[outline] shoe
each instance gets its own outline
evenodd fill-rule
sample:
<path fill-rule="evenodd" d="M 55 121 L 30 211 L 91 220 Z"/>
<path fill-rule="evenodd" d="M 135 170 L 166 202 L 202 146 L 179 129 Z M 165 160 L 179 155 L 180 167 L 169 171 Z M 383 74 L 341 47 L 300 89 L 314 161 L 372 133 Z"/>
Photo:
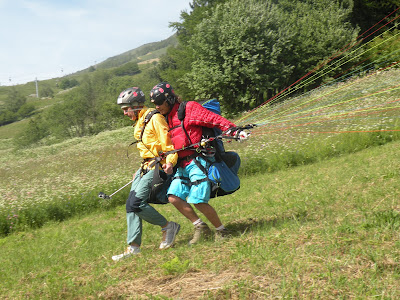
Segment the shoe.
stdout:
<path fill-rule="evenodd" d="M 119 261 L 119 260 L 127 258 L 133 255 L 139 254 L 140 252 L 140 247 L 128 246 L 124 253 L 118 255 L 112 256 L 112 259 L 115 261 Z"/>
<path fill-rule="evenodd" d="M 224 239 L 232 237 L 232 233 L 227 229 L 225 228 L 221 230 L 217 230 L 215 234 L 215 240 L 218 241 L 224 240 Z"/>
<path fill-rule="evenodd" d="M 162 241 L 159 248 L 161 249 L 165 249 L 170 248 L 173 244 L 178 233 L 180 229 L 180 225 L 174 222 L 168 222 L 168 226 L 162 229 L 163 237 Z"/>
<path fill-rule="evenodd" d="M 207 224 L 205 223 L 201 223 L 203 224 L 196 225 L 195 228 L 194 234 L 192 240 L 189 241 L 189 245 L 192 245 L 198 242 L 202 239 L 204 239 L 210 236 L 211 236 L 211 231 Z"/>

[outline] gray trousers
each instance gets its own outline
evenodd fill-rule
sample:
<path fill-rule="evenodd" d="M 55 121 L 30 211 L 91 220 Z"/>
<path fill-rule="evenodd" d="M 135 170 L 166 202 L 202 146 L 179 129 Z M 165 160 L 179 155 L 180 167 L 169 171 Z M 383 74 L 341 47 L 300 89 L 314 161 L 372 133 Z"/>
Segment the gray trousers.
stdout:
<path fill-rule="evenodd" d="M 142 238 L 142 219 L 154 225 L 163 226 L 167 225 L 167 219 L 154 208 L 147 203 L 149 196 L 152 184 L 154 170 L 151 170 L 141 177 L 139 169 L 136 173 L 126 205 L 127 217 L 127 244 L 135 243 L 141 246 Z"/>

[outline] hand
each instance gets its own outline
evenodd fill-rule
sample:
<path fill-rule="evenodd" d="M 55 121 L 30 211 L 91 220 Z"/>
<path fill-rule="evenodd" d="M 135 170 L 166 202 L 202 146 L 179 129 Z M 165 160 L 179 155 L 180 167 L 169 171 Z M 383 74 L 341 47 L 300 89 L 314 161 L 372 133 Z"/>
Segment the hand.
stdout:
<path fill-rule="evenodd" d="M 165 173 L 169 175 L 173 173 L 173 167 L 172 163 L 166 163 L 168 164 L 163 164 L 162 167 Z"/>
<path fill-rule="evenodd" d="M 241 142 L 244 141 L 248 139 L 250 135 L 250 133 L 248 133 L 243 130 L 236 132 L 235 135 L 238 139 L 239 137 L 239 141 Z"/>

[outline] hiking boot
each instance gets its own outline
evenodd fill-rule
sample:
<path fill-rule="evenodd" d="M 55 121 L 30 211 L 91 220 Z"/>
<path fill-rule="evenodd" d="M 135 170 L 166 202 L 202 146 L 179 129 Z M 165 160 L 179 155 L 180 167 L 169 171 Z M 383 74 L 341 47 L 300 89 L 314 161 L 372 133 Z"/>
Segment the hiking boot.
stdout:
<path fill-rule="evenodd" d="M 225 228 L 221 230 L 217 230 L 215 234 L 215 240 L 217 241 L 221 241 L 228 238 L 232 237 L 232 233 L 228 230 Z"/>
<path fill-rule="evenodd" d="M 180 229 L 180 225 L 174 222 L 168 222 L 168 226 L 162 229 L 163 236 L 162 241 L 159 248 L 162 249 L 166 249 L 172 246 L 178 233 Z"/>
<path fill-rule="evenodd" d="M 201 223 L 203 224 L 196 225 L 195 228 L 194 235 L 192 239 L 192 240 L 189 241 L 189 245 L 192 245 L 198 242 L 202 239 L 204 239 L 210 236 L 211 235 L 211 231 L 207 224 L 205 223 Z"/>
<path fill-rule="evenodd" d="M 124 253 L 118 255 L 112 256 L 112 259 L 115 261 L 119 261 L 119 260 L 127 258 L 133 255 L 139 254 L 140 252 L 140 247 L 128 246 Z"/>

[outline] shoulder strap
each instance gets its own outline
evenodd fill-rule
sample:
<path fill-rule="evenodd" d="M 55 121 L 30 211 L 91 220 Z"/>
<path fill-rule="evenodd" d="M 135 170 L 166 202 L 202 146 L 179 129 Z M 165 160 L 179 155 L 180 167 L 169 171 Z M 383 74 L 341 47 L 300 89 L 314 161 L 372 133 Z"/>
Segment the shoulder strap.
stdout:
<path fill-rule="evenodd" d="M 182 129 L 186 136 L 190 144 L 192 144 L 192 142 L 184 126 L 184 121 L 183 123 L 186 113 L 186 109 L 187 101 L 180 103 L 177 113 L 178 118 L 181 122 L 181 124 L 179 125 L 177 125 L 169 129 L 169 131 L 170 131 L 178 127 L 182 127 Z"/>
<path fill-rule="evenodd" d="M 144 124 L 142 128 L 139 141 L 141 141 L 143 136 L 144 132 L 146 126 L 150 120 L 155 114 L 159 113 L 159 111 L 155 109 L 156 110 L 154 110 L 150 112 L 146 115 L 144 120 Z"/>
<path fill-rule="evenodd" d="M 178 109 L 177 116 L 178 114 L 178 119 L 181 121 L 183 121 L 185 117 L 186 111 L 186 107 L 187 101 L 185 102 L 180 103 L 180 105 Z"/>
<path fill-rule="evenodd" d="M 160 112 L 156 109 L 150 112 L 145 116 L 143 128 L 142 128 L 139 140 L 135 141 L 128 145 L 127 154 L 128 159 L 129 157 L 128 150 L 130 146 L 142 141 L 142 139 L 144 132 L 146 126 L 148 122 L 149 122 L 153 115 L 154 115 Z"/>

